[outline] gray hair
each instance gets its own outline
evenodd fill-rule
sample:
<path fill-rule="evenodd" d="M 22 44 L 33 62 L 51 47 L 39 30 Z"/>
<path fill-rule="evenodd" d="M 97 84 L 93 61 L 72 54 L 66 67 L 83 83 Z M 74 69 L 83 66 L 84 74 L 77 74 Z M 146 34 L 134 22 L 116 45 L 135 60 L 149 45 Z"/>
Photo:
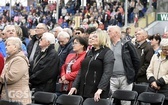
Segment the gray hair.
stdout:
<path fill-rule="evenodd" d="M 114 30 L 116 31 L 114 32 L 118 32 L 121 38 L 121 28 L 119 26 L 115 25 L 116 26 L 108 26 L 107 30 L 110 30 L 112 28 Z"/>
<path fill-rule="evenodd" d="M 73 34 L 72 30 L 69 28 L 65 28 L 64 27 L 63 31 L 67 32 L 71 37 Z"/>
<path fill-rule="evenodd" d="M 63 31 L 62 31 L 58 34 L 57 38 L 62 37 L 66 38 L 70 38 L 70 36 L 67 32 Z"/>
<path fill-rule="evenodd" d="M 40 25 L 45 29 L 43 30 L 48 31 L 48 29 L 47 25 L 43 23 L 40 23 L 36 26 Z"/>
<path fill-rule="evenodd" d="M 6 32 L 6 31 L 12 27 L 15 29 L 15 26 L 13 25 L 9 25 L 5 26 L 5 27 L 3 31 L 5 34 Z"/>
<path fill-rule="evenodd" d="M 55 42 L 55 38 L 53 34 L 49 32 L 45 32 L 42 36 L 42 38 L 43 38 L 50 42 L 50 44 L 54 44 Z"/>
<path fill-rule="evenodd" d="M 160 43 L 161 48 L 163 46 L 168 46 L 168 38 L 162 38 L 161 42 Z"/>
<path fill-rule="evenodd" d="M 19 51 L 20 50 L 22 49 L 22 42 L 20 38 L 16 37 L 10 37 L 6 40 L 5 44 L 6 43 L 9 41 L 11 41 L 11 43 L 17 47 Z"/>
<path fill-rule="evenodd" d="M 53 27 L 53 31 L 57 31 L 56 30 L 60 31 L 64 30 L 59 26 L 58 26 L 54 28 Z"/>

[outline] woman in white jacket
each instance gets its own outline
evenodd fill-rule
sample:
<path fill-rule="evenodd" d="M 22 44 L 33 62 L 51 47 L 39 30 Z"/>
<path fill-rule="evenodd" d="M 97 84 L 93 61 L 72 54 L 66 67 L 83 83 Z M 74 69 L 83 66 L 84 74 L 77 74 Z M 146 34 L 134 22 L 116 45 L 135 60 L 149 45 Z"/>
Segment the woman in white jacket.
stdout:
<path fill-rule="evenodd" d="M 167 38 L 163 38 L 165 39 L 162 39 L 161 44 L 160 42 L 161 48 L 162 51 L 157 54 L 154 54 L 152 58 L 149 66 L 147 70 L 147 77 L 149 84 L 149 91 L 160 93 L 164 94 L 166 97 L 167 99 L 168 97 L 168 40 Z M 167 101 L 166 103 L 165 101 L 164 105 L 168 105 Z"/>

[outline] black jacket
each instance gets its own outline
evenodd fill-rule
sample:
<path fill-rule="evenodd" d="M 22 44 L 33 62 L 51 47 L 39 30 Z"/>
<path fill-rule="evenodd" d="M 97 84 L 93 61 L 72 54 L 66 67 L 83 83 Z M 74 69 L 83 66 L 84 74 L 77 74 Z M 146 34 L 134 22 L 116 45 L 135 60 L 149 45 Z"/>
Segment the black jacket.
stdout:
<path fill-rule="evenodd" d="M 152 57 L 154 53 L 154 51 L 149 42 L 145 41 L 144 43 L 140 45 L 141 46 L 136 45 L 137 50 L 141 60 L 139 72 L 138 73 L 136 82 L 138 83 L 141 82 L 147 82 L 146 71 L 150 63 Z"/>
<path fill-rule="evenodd" d="M 127 79 L 127 83 L 129 84 L 135 81 L 140 65 L 140 58 L 136 49 L 134 45 L 129 41 L 121 40 L 122 46 L 122 55 L 123 63 Z"/>
<path fill-rule="evenodd" d="M 108 48 L 102 48 L 96 51 L 93 49 L 89 52 L 88 53 L 86 57 L 82 63 L 81 68 L 81 69 L 78 74 L 73 84 L 73 87 L 77 87 L 75 88 L 79 89 L 79 94 L 84 97 L 86 98 L 91 97 L 89 98 L 93 98 L 95 93 L 98 89 L 102 89 L 103 90 L 101 96 L 101 98 L 107 98 L 109 94 L 110 86 L 110 79 L 112 75 L 112 73 L 114 62 L 114 55 L 112 51 Z"/>
<path fill-rule="evenodd" d="M 30 57 L 34 44 L 36 41 L 36 40 L 40 40 L 38 39 L 37 38 L 35 34 L 32 38 L 32 40 L 30 40 L 30 41 L 27 48 L 28 55 L 28 59 Z M 41 49 L 38 44 L 35 52 L 34 57 L 34 59 L 41 50 Z M 38 41 L 38 43 L 39 43 L 39 42 Z"/>
<path fill-rule="evenodd" d="M 48 49 L 45 50 L 45 52 L 40 52 L 34 60 L 32 63 L 31 61 L 29 73 L 30 78 L 29 80 L 31 84 L 31 88 L 35 88 L 35 91 L 42 91 L 51 92 L 55 92 L 56 82 L 56 80 L 58 75 L 59 69 L 58 71 L 59 65 L 59 60 L 57 52 L 56 52 L 53 44 L 49 46 Z"/>
<path fill-rule="evenodd" d="M 73 48 L 72 43 L 74 39 L 72 38 L 71 38 L 68 43 L 64 46 L 59 46 L 58 51 L 58 55 L 60 59 L 60 68 L 61 68 L 65 61 L 67 56 L 68 56 L 68 54 L 73 52 Z"/>

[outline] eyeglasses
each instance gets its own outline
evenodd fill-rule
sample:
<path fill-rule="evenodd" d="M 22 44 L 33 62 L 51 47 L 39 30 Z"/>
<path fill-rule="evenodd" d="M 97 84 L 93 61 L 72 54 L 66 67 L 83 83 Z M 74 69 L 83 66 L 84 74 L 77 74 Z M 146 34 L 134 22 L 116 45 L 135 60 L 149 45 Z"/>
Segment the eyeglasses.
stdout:
<path fill-rule="evenodd" d="M 36 29 L 45 29 L 42 27 L 36 27 Z"/>
<path fill-rule="evenodd" d="M 168 49 L 162 49 L 162 51 L 168 51 Z"/>
<path fill-rule="evenodd" d="M 76 32 L 75 35 L 79 34 L 78 35 L 81 33 L 80 32 Z"/>

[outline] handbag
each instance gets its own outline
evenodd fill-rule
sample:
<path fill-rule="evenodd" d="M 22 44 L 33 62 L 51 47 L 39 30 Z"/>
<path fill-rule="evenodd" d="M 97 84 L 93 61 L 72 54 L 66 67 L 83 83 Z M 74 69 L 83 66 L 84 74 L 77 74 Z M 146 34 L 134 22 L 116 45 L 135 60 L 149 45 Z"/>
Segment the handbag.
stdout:
<path fill-rule="evenodd" d="M 58 83 L 57 81 L 56 86 L 56 92 L 67 92 L 68 90 L 69 84 Z"/>
<path fill-rule="evenodd" d="M 56 92 L 62 92 L 62 87 L 63 83 L 61 83 L 57 82 L 56 85 Z"/>

